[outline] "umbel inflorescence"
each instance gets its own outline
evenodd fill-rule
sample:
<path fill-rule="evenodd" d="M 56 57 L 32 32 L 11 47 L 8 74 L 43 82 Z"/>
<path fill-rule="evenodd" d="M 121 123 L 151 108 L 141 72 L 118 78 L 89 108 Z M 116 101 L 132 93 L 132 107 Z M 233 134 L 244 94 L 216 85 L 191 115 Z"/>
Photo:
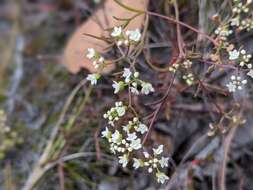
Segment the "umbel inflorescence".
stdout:
<path fill-rule="evenodd" d="M 125 105 L 120 101 L 115 103 L 115 106 L 109 109 L 104 115 L 104 117 L 107 121 L 108 125 L 102 133 L 102 137 L 106 138 L 110 145 L 110 151 L 114 154 L 118 156 L 119 162 L 123 167 L 127 167 L 129 165 L 136 169 L 141 168 L 146 168 L 149 173 L 155 172 L 158 182 L 163 183 L 170 178 L 162 171 L 163 168 L 168 167 L 169 158 L 167 157 L 161 156 L 163 152 L 163 145 L 158 146 L 157 148 L 153 148 L 152 152 L 148 153 L 145 149 L 143 143 L 144 138 L 148 131 L 148 127 L 136 116 L 131 119 L 122 126 L 118 126 L 117 122 L 122 118 L 126 116 L 128 112 L 133 112 L 129 105 Z M 113 92 L 116 94 L 122 91 L 130 92 L 134 95 L 148 95 L 155 91 L 151 83 L 144 81 L 140 78 L 140 74 L 133 65 L 129 65 L 129 67 L 124 67 L 119 80 L 113 80 L 112 83 Z M 128 49 L 133 47 L 139 43 L 142 36 L 139 29 L 133 30 L 129 30 L 125 32 L 121 26 L 117 27 L 114 27 L 110 35 L 113 39 L 117 47 L 120 48 L 123 46 Z M 98 69 L 98 73 L 89 74 L 87 78 L 91 83 L 92 85 L 96 85 L 100 77 L 100 72 L 107 64 L 107 62 L 100 53 L 90 47 L 87 53 L 87 57 L 92 61 L 94 66 Z"/>
<path fill-rule="evenodd" d="M 111 152 L 117 156 L 120 164 L 124 167 L 131 166 L 136 169 L 141 168 L 145 168 L 150 173 L 154 173 L 158 182 L 163 183 L 170 178 L 162 170 L 169 166 L 169 157 L 163 156 L 163 145 L 153 148 L 145 147 L 145 140 L 150 129 L 143 123 L 141 118 L 136 112 L 131 104 L 131 96 L 148 95 L 155 93 L 155 89 L 150 82 L 142 80 L 141 74 L 135 69 L 135 61 L 131 62 L 131 58 L 128 57 L 133 49 L 142 47 L 138 46 L 144 38 L 140 29 L 130 30 L 125 30 L 124 25 L 120 26 L 116 26 L 111 29 L 109 37 L 113 45 L 120 53 L 123 58 L 115 59 L 118 61 L 111 61 L 104 58 L 103 54 L 92 48 L 87 49 L 87 57 L 92 63 L 98 72 L 87 75 L 87 80 L 91 82 L 91 85 L 96 85 L 101 76 L 101 71 L 109 64 L 119 63 L 123 59 L 127 60 L 128 66 L 121 67 L 121 72 L 117 72 L 120 76 L 112 80 L 112 91 L 115 95 L 121 92 L 129 93 L 129 102 L 125 102 L 119 101 L 103 115 L 108 124 L 102 132 L 102 137 L 107 139 Z M 221 68 L 218 66 L 225 65 L 233 69 L 233 74 L 229 76 L 227 84 L 224 84 L 229 92 L 233 93 L 238 90 L 242 90 L 247 83 L 246 77 L 253 77 L 253 66 L 251 62 L 252 55 L 242 47 L 238 47 L 230 42 L 230 36 L 234 34 L 236 30 L 243 30 L 248 31 L 253 29 L 252 19 L 249 13 L 249 8 L 252 4 L 252 0 L 243 1 L 238 0 L 234 0 L 231 18 L 223 21 L 218 25 L 214 31 L 215 38 L 213 38 L 214 48 L 210 51 L 207 62 L 211 63 L 214 68 Z M 176 62 L 168 67 L 168 71 L 189 86 L 197 85 L 200 80 L 198 75 L 192 67 L 196 64 L 191 50 L 188 54 L 187 50 L 184 57 L 180 57 Z"/>

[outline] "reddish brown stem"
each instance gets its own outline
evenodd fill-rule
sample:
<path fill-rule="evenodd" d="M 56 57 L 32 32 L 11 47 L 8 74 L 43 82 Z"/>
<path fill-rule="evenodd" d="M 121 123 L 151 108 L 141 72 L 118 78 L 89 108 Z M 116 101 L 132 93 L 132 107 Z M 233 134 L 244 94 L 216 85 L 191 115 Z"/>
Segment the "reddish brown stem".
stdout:
<path fill-rule="evenodd" d="M 146 10 L 146 14 L 153 16 L 159 17 L 167 20 L 174 23 L 179 24 L 193 31 L 202 35 L 209 40 L 216 46 L 218 46 L 218 44 L 215 39 L 214 39 L 208 35 L 191 26 L 183 22 L 179 21 L 177 21 L 177 20 L 173 18 L 168 16 L 162 15 L 158 13 L 147 11 Z"/>
<path fill-rule="evenodd" d="M 150 132 L 151 133 L 153 125 L 161 108 L 166 101 L 167 99 L 172 86 L 176 75 L 176 72 L 173 76 L 173 77 L 165 94 L 161 99 L 160 103 L 159 103 L 157 108 L 156 109 L 153 114 L 153 116 L 150 123 L 148 131 L 143 140 L 142 144 L 145 144 L 146 141 L 149 136 Z"/>

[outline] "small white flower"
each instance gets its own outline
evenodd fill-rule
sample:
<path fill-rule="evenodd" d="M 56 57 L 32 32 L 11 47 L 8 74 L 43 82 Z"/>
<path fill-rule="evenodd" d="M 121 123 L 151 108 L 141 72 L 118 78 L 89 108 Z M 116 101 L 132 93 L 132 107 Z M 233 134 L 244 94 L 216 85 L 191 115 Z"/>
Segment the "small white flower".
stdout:
<path fill-rule="evenodd" d="M 137 150 L 141 148 L 142 147 L 141 142 L 141 140 L 140 139 L 136 139 L 136 140 L 131 141 L 130 146 L 131 147 L 135 150 Z"/>
<path fill-rule="evenodd" d="M 162 168 L 167 167 L 168 167 L 168 164 L 169 158 L 162 157 L 160 161 L 159 159 L 159 162 Z"/>
<path fill-rule="evenodd" d="M 167 180 L 169 179 L 169 177 L 163 173 L 162 172 L 158 172 L 156 173 L 157 181 L 162 184 Z"/>
<path fill-rule="evenodd" d="M 133 164 L 134 169 L 138 169 L 138 168 L 143 166 L 143 164 L 142 160 L 134 158 L 133 159 L 134 163 Z"/>
<path fill-rule="evenodd" d="M 243 84 L 247 84 L 247 80 L 242 80 L 241 83 Z"/>
<path fill-rule="evenodd" d="M 120 115 L 120 117 L 123 116 L 125 114 L 126 110 L 125 106 L 118 106 L 120 107 L 116 107 L 116 111 L 119 117 Z"/>
<path fill-rule="evenodd" d="M 114 94 L 116 94 L 121 90 L 124 88 L 124 83 L 121 81 L 118 82 L 114 81 L 113 82 L 112 86 L 114 89 Z"/>
<path fill-rule="evenodd" d="M 112 141 L 113 143 L 117 143 L 121 141 L 122 137 L 122 136 L 118 130 L 116 130 L 112 135 Z"/>
<path fill-rule="evenodd" d="M 116 150 L 114 145 L 112 144 L 111 143 L 110 150 L 113 154 L 116 154 Z"/>
<path fill-rule="evenodd" d="M 233 26 L 239 26 L 240 24 L 240 17 L 236 17 L 234 18 L 233 18 L 229 21 L 231 22 L 230 25 Z"/>
<path fill-rule="evenodd" d="M 120 46 L 124 43 L 122 42 L 124 41 L 120 40 L 118 41 L 117 42 L 117 46 Z"/>
<path fill-rule="evenodd" d="M 123 125 L 123 130 L 127 133 L 129 133 L 130 127 L 130 125 L 125 125 L 124 127 Z"/>
<path fill-rule="evenodd" d="M 138 89 L 134 87 L 130 87 L 130 90 L 133 94 L 138 95 L 139 95 L 139 93 Z"/>
<path fill-rule="evenodd" d="M 231 81 L 225 86 L 227 86 L 229 91 L 231 92 L 235 92 L 237 90 L 241 90 L 243 89 L 243 85 L 247 84 L 247 80 L 241 80 L 243 79 L 239 76 L 235 77 L 237 76 L 232 75 L 231 77 Z"/>
<path fill-rule="evenodd" d="M 119 37 L 122 33 L 122 27 L 114 27 L 112 32 L 111 35 L 113 37 Z"/>
<path fill-rule="evenodd" d="M 142 124 L 139 124 L 137 129 L 136 130 L 136 131 L 141 133 L 142 134 L 143 134 L 148 131 L 148 127 L 144 124 L 140 123 Z"/>
<path fill-rule="evenodd" d="M 153 87 L 150 83 L 142 82 L 141 85 L 142 86 L 141 93 L 146 94 L 144 95 L 148 95 L 150 92 L 154 92 L 154 88 Z"/>
<path fill-rule="evenodd" d="M 252 69 L 246 74 L 249 76 L 252 78 L 253 78 L 253 70 Z"/>
<path fill-rule="evenodd" d="M 93 74 L 87 74 L 89 75 L 85 78 L 92 83 L 90 84 L 92 85 L 96 85 L 97 83 L 97 81 L 100 77 L 100 75 L 95 73 Z"/>
<path fill-rule="evenodd" d="M 139 72 L 134 72 L 134 77 L 137 78 L 139 77 Z"/>
<path fill-rule="evenodd" d="M 227 87 L 229 92 L 235 92 L 236 90 L 236 85 L 230 82 L 226 85 Z"/>
<path fill-rule="evenodd" d="M 111 136 L 111 131 L 108 131 L 110 130 L 106 127 L 104 131 L 102 131 L 102 137 L 108 138 L 108 140 Z"/>
<path fill-rule="evenodd" d="M 143 152 L 145 158 L 149 158 L 150 156 L 148 152 Z"/>
<path fill-rule="evenodd" d="M 88 59 L 91 59 L 95 57 L 96 52 L 94 48 L 88 48 L 87 51 L 87 55 L 86 55 Z"/>
<path fill-rule="evenodd" d="M 153 169 L 154 168 L 149 167 L 151 168 L 148 168 L 148 172 L 151 173 L 152 173 Z"/>
<path fill-rule="evenodd" d="M 135 132 L 133 133 L 129 133 L 127 137 L 127 140 L 130 141 L 134 141 L 137 137 Z"/>
<path fill-rule="evenodd" d="M 123 77 L 125 78 L 125 82 L 128 83 L 130 80 L 130 78 L 132 74 L 131 70 L 128 68 L 124 68 Z"/>
<path fill-rule="evenodd" d="M 103 63 L 104 62 L 104 58 L 102 57 L 101 56 L 98 60 L 99 63 Z"/>
<path fill-rule="evenodd" d="M 229 58 L 230 60 L 234 60 L 238 59 L 238 58 L 240 54 L 240 52 L 236 50 L 232 50 L 234 51 L 229 51 Z"/>
<path fill-rule="evenodd" d="M 141 38 L 141 34 L 139 29 L 135 29 L 137 30 L 127 31 L 126 30 L 126 35 L 130 37 L 128 38 L 132 41 L 136 42 L 140 41 Z"/>
<path fill-rule="evenodd" d="M 158 145 L 160 146 L 156 149 L 153 148 L 153 151 L 155 155 L 158 155 L 162 153 L 163 151 L 163 145 Z"/>
<path fill-rule="evenodd" d="M 122 167 L 126 167 L 128 163 L 128 155 L 126 154 L 122 155 L 124 156 L 119 156 L 119 163 L 122 164 Z"/>

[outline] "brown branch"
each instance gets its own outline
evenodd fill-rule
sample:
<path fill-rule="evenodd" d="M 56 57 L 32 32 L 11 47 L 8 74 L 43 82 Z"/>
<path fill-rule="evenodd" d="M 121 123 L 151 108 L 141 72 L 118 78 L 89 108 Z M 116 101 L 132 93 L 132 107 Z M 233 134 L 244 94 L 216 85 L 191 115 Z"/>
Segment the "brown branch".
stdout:
<path fill-rule="evenodd" d="M 177 20 L 173 18 L 168 16 L 162 15 L 158 13 L 147 11 L 146 10 L 146 14 L 153 16 L 162 18 L 167 20 L 176 24 L 179 24 L 197 33 L 202 35 L 209 40 L 216 46 L 218 46 L 218 44 L 215 39 L 214 39 L 208 35 L 191 26 L 183 22 L 179 21 L 177 21 Z"/>

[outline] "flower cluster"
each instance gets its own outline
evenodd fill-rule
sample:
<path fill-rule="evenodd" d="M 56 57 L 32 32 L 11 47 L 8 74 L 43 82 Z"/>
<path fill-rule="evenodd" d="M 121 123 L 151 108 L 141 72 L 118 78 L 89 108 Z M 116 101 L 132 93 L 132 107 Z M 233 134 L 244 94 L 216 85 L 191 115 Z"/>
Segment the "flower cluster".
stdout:
<path fill-rule="evenodd" d="M 143 145 L 143 135 L 148 132 L 148 127 L 143 123 L 138 119 L 140 118 L 135 117 L 126 124 L 116 128 L 116 122 L 125 115 L 127 111 L 127 107 L 121 102 L 116 102 L 114 107 L 110 108 L 104 115 L 104 118 L 108 120 L 108 124 L 113 127 L 106 127 L 104 131 L 102 131 L 102 137 L 106 138 L 110 145 L 110 151 L 118 156 L 119 162 L 123 167 L 127 167 L 130 163 L 136 169 L 146 167 L 149 173 L 154 172 L 156 176 L 159 183 L 163 183 L 170 178 L 159 170 L 162 168 L 168 167 L 169 158 L 161 156 L 163 149 L 163 145 L 160 145 L 157 149 L 153 149 L 153 153 L 152 156 L 145 151 Z M 124 70 L 123 77 L 125 80 L 120 82 L 131 84 L 132 79 L 135 81 L 137 77 L 136 73 L 132 74 L 131 70 L 126 68 Z M 137 151 L 142 152 L 144 156 L 141 158 L 136 157 Z M 146 90 L 150 88 L 142 85 L 142 89 L 147 88 Z"/>
<path fill-rule="evenodd" d="M 226 41 L 229 35 L 230 35 L 234 32 L 233 31 L 229 29 L 228 25 L 223 25 L 225 26 L 220 26 L 216 29 L 214 33 L 218 36 L 219 40 Z"/>
<path fill-rule="evenodd" d="M 223 125 L 212 123 L 210 123 L 209 126 L 210 130 L 208 131 L 207 135 L 210 137 L 214 136 L 218 134 L 222 134 L 226 133 L 226 130 Z"/>
<path fill-rule="evenodd" d="M 235 14 L 248 13 L 249 11 L 249 6 L 248 8 L 249 4 L 253 1 L 251 0 L 246 0 L 248 1 L 244 4 L 240 1 L 242 0 L 234 0 L 234 4 L 235 4 L 232 10 L 234 14 L 235 12 Z"/>
<path fill-rule="evenodd" d="M 193 85 L 194 81 L 194 77 L 192 73 L 188 73 L 190 74 L 183 75 L 182 78 L 185 80 L 186 84 L 190 85 L 189 86 Z"/>
<path fill-rule="evenodd" d="M 169 71 L 175 73 L 178 69 L 180 65 L 177 63 L 173 63 L 175 64 L 171 64 L 173 65 L 169 67 Z"/>
<path fill-rule="evenodd" d="M 124 167 L 125 167 L 131 162 L 134 169 L 142 168 L 146 167 L 149 173 L 155 172 L 157 179 L 158 183 L 163 183 L 170 178 L 158 169 L 168 167 L 169 158 L 167 157 L 160 156 L 163 151 L 163 145 L 160 145 L 157 149 L 153 148 L 153 154 L 151 155 L 142 149 L 143 154 L 143 158 L 139 158 L 135 157 L 131 158 L 131 155 L 134 155 L 135 151 L 140 151 L 143 147 L 141 137 L 144 134 L 148 131 L 148 127 L 144 124 L 136 117 L 135 117 L 120 129 L 115 129 L 109 130 L 107 126 L 103 132 L 102 130 L 102 137 L 106 138 L 110 144 L 110 150 L 113 154 L 117 154 L 119 159 L 119 163 Z M 109 123 L 110 125 L 110 120 Z"/>
<path fill-rule="evenodd" d="M 148 129 L 146 125 L 140 122 L 139 122 L 138 118 L 134 118 L 127 126 L 123 126 L 123 129 L 121 133 L 118 129 L 117 131 L 117 129 L 112 132 L 106 127 L 106 128 L 102 133 L 102 137 L 108 138 L 107 139 L 110 144 L 110 148 L 111 152 L 115 154 L 118 153 L 118 154 L 123 153 L 124 155 L 119 156 L 119 163 L 120 163 L 125 167 L 126 167 L 129 161 L 128 157 L 131 152 L 135 150 L 140 150 L 138 149 L 142 148 L 141 140 L 138 136 L 145 133 Z"/>
<path fill-rule="evenodd" d="M 194 81 L 194 77 L 192 71 L 191 73 L 191 68 L 193 64 L 192 60 L 186 59 L 184 60 L 183 61 L 179 63 L 175 63 L 171 66 L 169 67 L 169 71 L 174 73 L 178 70 L 180 69 L 180 70 L 183 74 L 182 73 L 182 78 L 186 83 L 186 84 L 190 86 L 193 85 Z"/>
<path fill-rule="evenodd" d="M 239 28 L 239 30 L 243 30 L 246 29 L 248 31 L 252 29 L 253 29 L 253 23 L 252 18 L 246 18 L 241 14 L 245 14 L 249 12 L 249 7 L 252 2 L 252 0 L 247 0 L 244 4 L 239 0 L 234 0 L 234 5 L 232 10 L 234 15 L 229 21 L 230 22 L 230 26 L 235 26 Z"/>
<path fill-rule="evenodd" d="M 96 69 L 101 68 L 102 68 L 103 65 L 104 67 L 104 61 L 105 61 L 103 56 L 93 48 L 88 48 L 86 57 L 91 60 L 92 60 L 92 63 L 93 65 Z"/>
<path fill-rule="evenodd" d="M 240 1 L 242 0 L 233 0 L 233 10 L 232 8 L 233 16 L 226 21 L 222 22 L 222 25 L 218 27 L 215 31 L 215 33 L 217 36 L 218 43 L 218 45 L 215 49 L 216 53 L 212 55 L 211 60 L 217 63 L 222 63 L 223 60 L 219 57 L 224 54 L 223 49 L 228 55 L 228 59 L 227 63 L 232 64 L 235 69 L 242 73 L 245 71 L 248 71 L 247 75 L 253 78 L 253 73 L 252 68 L 253 66 L 251 62 L 252 55 L 246 52 L 246 50 L 241 48 L 236 49 L 235 46 L 228 41 L 228 36 L 234 33 L 233 31 L 237 30 L 238 31 L 246 29 L 247 31 L 253 28 L 253 22 L 251 16 L 247 13 L 249 13 L 249 9 L 253 0 Z M 231 81 L 226 85 L 231 93 L 237 90 L 241 90 L 243 85 L 244 85 L 248 82 L 245 80 L 241 80 L 241 76 L 231 76 Z"/>
<path fill-rule="evenodd" d="M 182 66 L 186 69 L 187 69 L 191 68 L 192 64 L 192 63 L 193 62 L 188 59 L 187 59 L 182 62 Z"/>
<path fill-rule="evenodd" d="M 0 160 L 4 158 L 7 151 L 12 148 L 17 144 L 18 144 L 22 143 L 23 139 L 19 138 L 17 132 L 13 131 L 6 123 L 7 121 L 7 117 L 4 111 L 2 110 L 0 110 Z"/>
<path fill-rule="evenodd" d="M 226 41 L 229 35 L 230 36 L 233 32 L 234 31 L 230 28 L 233 27 L 238 27 L 240 31 L 245 29 L 248 31 L 252 29 L 253 27 L 253 23 L 252 18 L 248 18 L 241 14 L 245 14 L 249 12 L 249 7 L 252 2 L 252 0 L 247 0 L 246 3 L 241 2 L 241 0 L 233 0 L 234 3 L 232 11 L 233 13 L 233 17 L 231 17 L 228 21 L 224 23 L 215 30 L 215 34 L 216 34 L 219 40 Z"/>
<path fill-rule="evenodd" d="M 114 27 L 112 33 L 111 31 L 111 36 L 116 39 L 116 42 L 118 46 L 120 46 L 124 44 L 124 45 L 135 44 L 141 40 L 141 34 L 139 29 L 132 30 L 128 30 L 124 33 L 123 34 L 123 29 L 120 25 L 119 27 Z"/>
<path fill-rule="evenodd" d="M 116 94 L 123 89 L 128 86 L 130 90 L 133 94 L 139 95 L 141 93 L 147 95 L 152 92 L 154 92 L 154 88 L 153 88 L 152 84 L 143 81 L 139 79 L 139 72 L 135 72 L 133 73 L 130 68 L 124 68 L 122 78 L 124 78 L 124 81 L 113 81 L 113 85 L 112 86 L 114 89 L 114 93 Z"/>
<path fill-rule="evenodd" d="M 236 61 L 237 59 L 239 66 L 243 67 L 245 66 L 249 69 L 253 68 L 252 67 L 252 65 L 253 64 L 249 63 L 251 58 L 252 58 L 252 55 L 251 54 L 247 54 L 246 51 L 247 50 L 242 49 L 238 51 L 239 50 L 233 49 L 235 50 L 228 51 L 229 55 L 229 60 Z"/>
<path fill-rule="evenodd" d="M 126 106 L 124 106 L 122 102 L 116 102 L 115 105 L 115 107 L 113 107 L 104 114 L 104 118 L 109 120 L 108 123 L 112 126 L 114 126 L 114 121 L 118 121 L 120 117 L 124 116 L 126 112 Z"/>
<path fill-rule="evenodd" d="M 163 145 L 160 145 L 157 149 L 153 148 L 153 154 L 151 155 L 147 152 L 143 152 L 144 157 L 143 159 L 133 158 L 134 161 L 133 166 L 136 169 L 143 167 L 145 167 L 147 168 L 149 173 L 156 172 L 157 181 L 163 184 L 165 181 L 169 179 L 169 177 L 159 170 L 159 167 L 162 168 L 168 167 L 169 163 L 169 158 L 167 157 L 160 156 L 163 151 Z"/>
<path fill-rule="evenodd" d="M 244 29 L 248 31 L 252 30 L 253 28 L 253 20 L 251 18 L 247 18 L 241 21 L 241 25 L 239 27 L 240 30 L 244 30 Z"/>
<path fill-rule="evenodd" d="M 241 90 L 243 89 L 243 85 L 247 84 L 247 80 L 241 80 L 243 79 L 239 76 L 232 75 L 231 77 L 231 81 L 226 85 L 230 93 L 231 92 L 235 92 L 237 90 Z"/>

